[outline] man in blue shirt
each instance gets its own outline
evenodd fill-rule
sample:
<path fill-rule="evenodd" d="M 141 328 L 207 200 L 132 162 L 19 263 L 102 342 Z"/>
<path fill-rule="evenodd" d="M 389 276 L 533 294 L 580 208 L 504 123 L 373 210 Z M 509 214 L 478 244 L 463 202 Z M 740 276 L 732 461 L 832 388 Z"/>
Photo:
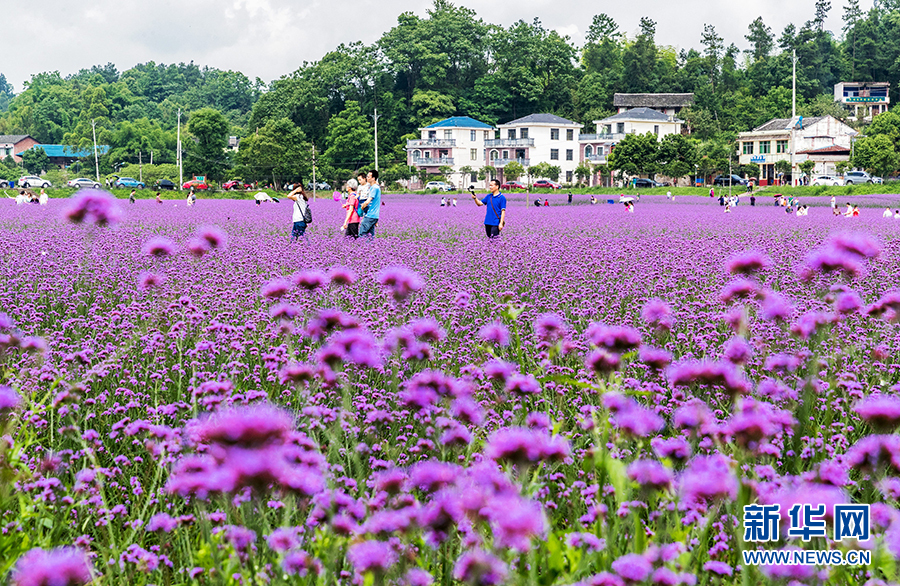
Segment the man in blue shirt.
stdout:
<path fill-rule="evenodd" d="M 490 238 L 498 237 L 505 225 L 505 218 L 507 202 L 505 197 L 500 192 L 500 182 L 493 178 L 490 182 L 490 193 L 480 200 L 476 197 L 473 187 L 472 196 L 477 206 L 486 206 L 486 214 L 484 222 L 486 235 Z"/>
<path fill-rule="evenodd" d="M 367 174 L 367 181 L 369 188 L 367 196 L 368 200 L 361 205 L 360 212 L 361 220 L 359 228 L 359 236 L 365 236 L 374 237 L 374 230 L 379 218 L 381 203 L 381 191 L 377 181 L 379 175 L 378 171 L 373 169 Z"/>

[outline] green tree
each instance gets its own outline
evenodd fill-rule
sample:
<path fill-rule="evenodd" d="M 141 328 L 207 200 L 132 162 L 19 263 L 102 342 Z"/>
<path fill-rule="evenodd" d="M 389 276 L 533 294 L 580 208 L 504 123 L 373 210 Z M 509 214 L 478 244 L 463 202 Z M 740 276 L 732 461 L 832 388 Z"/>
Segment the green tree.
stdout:
<path fill-rule="evenodd" d="M 659 168 L 661 173 L 676 180 L 693 172 L 699 159 L 696 141 L 681 134 L 671 134 L 666 136 L 659 142 L 657 155 Z"/>
<path fill-rule="evenodd" d="M 768 58 L 774 46 L 774 38 L 772 34 L 772 29 L 764 23 L 761 16 L 755 19 L 748 27 L 748 32 L 745 38 L 751 45 L 749 52 L 754 62 L 764 60 Z"/>
<path fill-rule="evenodd" d="M 43 148 L 36 146 L 26 150 L 22 157 L 22 163 L 26 170 L 31 174 L 38 174 L 48 169 L 50 165 L 49 158 Z"/>
<path fill-rule="evenodd" d="M 620 141 L 608 156 L 608 164 L 614 169 L 629 175 L 652 174 L 656 172 L 658 167 L 657 163 L 658 159 L 659 147 L 656 136 L 649 132 L 645 134 L 630 134 Z"/>
<path fill-rule="evenodd" d="M 748 177 L 759 178 L 760 169 L 759 165 L 755 163 L 750 163 L 742 166 L 742 170 L 745 176 Z"/>
<path fill-rule="evenodd" d="M 310 175 L 312 160 L 312 145 L 307 141 L 303 132 L 289 119 L 283 118 L 279 120 L 269 122 L 258 131 L 243 138 L 238 153 L 236 171 L 246 180 L 270 180 L 278 187 L 285 182 L 301 181 Z"/>
<path fill-rule="evenodd" d="M 807 175 L 811 175 L 815 167 L 815 162 L 811 160 L 807 160 L 797 164 L 801 172 Z"/>
<path fill-rule="evenodd" d="M 229 159 L 225 152 L 228 143 L 229 123 L 221 112 L 212 108 L 203 108 L 192 113 L 188 122 L 188 130 L 193 139 L 188 139 L 186 151 L 183 155 L 184 163 L 188 173 L 195 175 L 204 175 L 213 180 L 220 181 L 224 176 L 225 169 L 229 167 Z"/>
<path fill-rule="evenodd" d="M 358 102 L 351 101 L 346 104 L 345 109 L 331 119 L 328 124 L 325 142 L 326 148 L 323 157 L 326 163 L 337 169 L 346 170 L 346 175 L 371 163 L 374 159 L 374 133 L 367 117 L 362 114 Z"/>
<path fill-rule="evenodd" d="M 593 172 L 590 163 L 586 162 L 580 162 L 574 171 L 575 176 L 580 184 L 587 183 L 588 179 L 592 176 Z"/>
<path fill-rule="evenodd" d="M 893 142 L 886 134 L 874 136 L 866 136 L 856 141 L 851 162 L 854 167 L 865 169 L 879 176 L 885 177 L 894 172 L 900 165 L 900 155 L 897 151 Z"/>
<path fill-rule="evenodd" d="M 509 181 L 515 181 L 525 173 L 525 169 L 521 164 L 516 161 L 511 161 L 504 166 L 503 170 L 504 178 Z"/>
<path fill-rule="evenodd" d="M 413 114 L 413 122 L 418 127 L 423 127 L 452 115 L 454 114 L 455 110 L 452 99 L 448 96 L 435 91 L 425 91 L 417 90 L 412 97 L 411 103 Z"/>

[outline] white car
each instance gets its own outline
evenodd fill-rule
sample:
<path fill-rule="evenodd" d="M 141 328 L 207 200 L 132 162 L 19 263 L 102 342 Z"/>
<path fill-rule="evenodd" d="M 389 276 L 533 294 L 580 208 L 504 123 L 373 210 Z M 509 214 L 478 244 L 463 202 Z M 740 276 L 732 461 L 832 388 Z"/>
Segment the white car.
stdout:
<path fill-rule="evenodd" d="M 442 181 L 430 181 L 425 185 L 425 189 L 428 190 L 446 191 L 447 192 L 452 191 L 453 187 Z"/>
<path fill-rule="evenodd" d="M 67 187 L 80 188 L 91 188 L 98 189 L 100 188 L 100 184 L 94 180 L 87 178 L 77 178 L 67 182 Z"/>
<path fill-rule="evenodd" d="M 844 185 L 844 181 L 842 177 L 838 176 L 828 175 L 818 175 L 813 178 L 812 185 L 815 186 L 819 185 L 826 186 L 840 186 Z"/>
<path fill-rule="evenodd" d="M 866 171 L 849 171 L 844 174 L 844 182 L 846 185 L 859 184 L 871 184 L 874 182 L 872 177 Z"/>
<path fill-rule="evenodd" d="M 48 188 L 52 187 L 51 182 L 36 176 L 22 176 L 18 181 L 19 187 L 28 188 Z"/>

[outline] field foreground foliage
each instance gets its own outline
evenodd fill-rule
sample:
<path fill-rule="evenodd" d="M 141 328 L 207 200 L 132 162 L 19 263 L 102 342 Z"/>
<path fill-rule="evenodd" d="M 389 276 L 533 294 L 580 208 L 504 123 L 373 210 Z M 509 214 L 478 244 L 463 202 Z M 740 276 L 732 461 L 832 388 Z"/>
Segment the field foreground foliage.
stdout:
<path fill-rule="evenodd" d="M 803 219 L 773 207 L 739 207 L 726 216 L 712 201 L 645 197 L 632 215 L 615 206 L 510 207 L 503 237 L 491 243 L 482 236 L 482 211 L 464 199 L 460 208 L 440 208 L 415 196 L 387 197 L 375 241 L 348 241 L 337 235 L 342 212 L 334 201 L 314 202 L 315 221 L 301 243 L 289 243 L 290 205 L 227 201 L 116 204 L 90 193 L 44 207 L 7 205 L 0 220 L 0 361 L 0 574 L 15 584 L 445 584 L 633 585 L 897 583 L 900 551 L 900 363 L 900 224 L 866 208 L 860 218 L 835 217 L 819 204 Z M 785 528 L 791 504 L 871 503 L 872 540 L 832 542 L 829 537 L 781 540 L 766 547 L 872 551 L 869 567 L 742 567 L 742 516 L 746 503 L 780 504 Z"/>

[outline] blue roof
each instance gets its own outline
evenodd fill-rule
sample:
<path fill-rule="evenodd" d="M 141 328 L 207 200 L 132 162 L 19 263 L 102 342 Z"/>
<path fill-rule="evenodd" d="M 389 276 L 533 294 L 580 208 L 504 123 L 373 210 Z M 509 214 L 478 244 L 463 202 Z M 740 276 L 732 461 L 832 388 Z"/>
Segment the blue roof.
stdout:
<path fill-rule="evenodd" d="M 425 127 L 426 128 L 446 128 L 450 127 L 463 128 L 470 128 L 492 130 L 492 126 L 467 116 L 455 116 L 434 123 Z"/>
<path fill-rule="evenodd" d="M 32 146 L 30 150 L 36 148 L 42 148 L 49 158 L 60 158 L 64 157 L 69 158 L 81 158 L 93 156 L 93 149 L 79 149 L 68 145 L 48 144 L 40 144 Z M 109 152 L 110 147 L 107 145 L 97 145 L 97 151 L 99 155 L 103 155 Z M 21 157 L 25 151 L 15 154 Z"/>

